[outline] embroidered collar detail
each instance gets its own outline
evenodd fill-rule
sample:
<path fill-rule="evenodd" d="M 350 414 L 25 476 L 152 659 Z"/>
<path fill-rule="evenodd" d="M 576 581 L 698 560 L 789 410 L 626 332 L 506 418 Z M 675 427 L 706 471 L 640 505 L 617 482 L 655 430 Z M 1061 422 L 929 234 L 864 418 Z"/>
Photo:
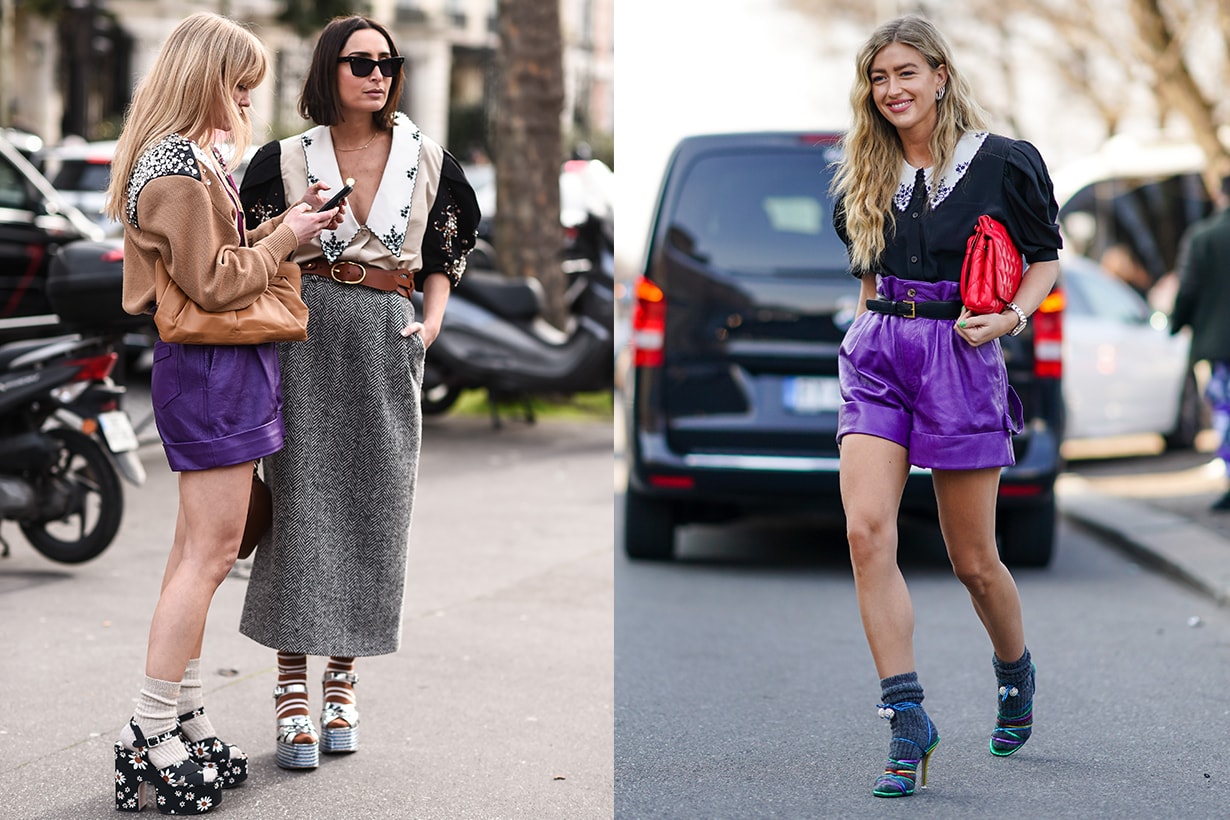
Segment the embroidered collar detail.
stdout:
<path fill-rule="evenodd" d="M 170 134 L 144 151 L 135 164 L 127 186 L 125 214 L 128 222 L 134 227 L 139 228 L 137 217 L 137 204 L 140 193 L 149 181 L 160 176 L 182 175 L 201 180 L 201 175 L 196 156 L 198 149 L 190 140 L 178 134 Z"/>
<path fill-rule="evenodd" d="M 343 221 L 335 231 L 325 231 L 319 236 L 322 250 L 329 262 L 335 262 L 363 229 L 369 231 L 395 256 L 400 256 L 406 233 L 418 172 L 422 141 L 421 130 L 407 117 L 400 111 L 395 115 L 391 150 L 366 223 L 360 226 L 352 210 L 348 209 Z M 300 139 L 305 155 L 308 186 L 320 180 L 327 183 L 331 190 L 339 190 L 343 185 L 329 126 L 317 126 L 303 133 Z"/>
<path fill-rule="evenodd" d="M 951 169 L 940 177 L 938 186 L 935 182 L 933 169 L 927 169 L 924 173 L 927 195 L 931 208 L 936 207 L 948 196 L 963 177 L 974 157 L 988 136 L 988 132 L 967 132 L 959 140 L 955 149 Z M 903 161 L 898 190 L 893 198 L 894 205 L 898 211 L 905 212 L 912 197 L 918 169 Z"/>

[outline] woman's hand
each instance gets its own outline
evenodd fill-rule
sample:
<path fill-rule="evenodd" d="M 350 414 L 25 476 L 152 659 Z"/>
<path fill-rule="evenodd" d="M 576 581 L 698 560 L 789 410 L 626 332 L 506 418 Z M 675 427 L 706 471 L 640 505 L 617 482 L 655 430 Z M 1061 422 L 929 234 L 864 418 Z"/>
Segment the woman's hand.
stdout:
<path fill-rule="evenodd" d="M 300 202 L 291 207 L 282 222 L 293 230 L 300 245 L 306 244 L 316 237 L 333 222 L 339 209 L 318 213 L 308 203 Z"/>
<path fill-rule="evenodd" d="M 330 186 L 323 182 L 316 182 L 309 187 L 297 204 L 306 204 L 314 212 L 329 200 L 329 196 L 326 192 L 330 190 Z M 342 223 L 345 214 L 347 202 L 344 198 L 336 210 L 336 216 L 325 226 L 324 230 L 334 230 Z"/>
<path fill-rule="evenodd" d="M 420 335 L 424 343 L 424 349 L 429 348 L 438 336 L 441 328 L 437 325 L 428 325 L 422 322 L 416 321 L 411 321 L 401 332 L 402 337 L 408 337 L 416 333 Z"/>
<path fill-rule="evenodd" d="M 994 314 L 975 314 L 964 307 L 954 326 L 954 330 L 972 346 L 977 347 L 1011 332 L 1019 322 L 1019 317 L 1013 312 Z"/>

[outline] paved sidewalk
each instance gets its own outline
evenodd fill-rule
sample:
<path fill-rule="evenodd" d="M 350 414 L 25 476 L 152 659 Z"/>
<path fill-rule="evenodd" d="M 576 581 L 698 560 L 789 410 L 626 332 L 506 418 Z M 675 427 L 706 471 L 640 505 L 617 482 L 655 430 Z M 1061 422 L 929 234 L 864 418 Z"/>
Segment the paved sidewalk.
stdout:
<path fill-rule="evenodd" d="M 1165 468 L 1148 473 L 1105 475 L 1063 475 L 1057 486 L 1059 508 L 1066 517 L 1103 534 L 1141 560 L 1189 584 L 1222 606 L 1230 605 L 1230 512 L 1214 512 L 1209 506 L 1225 492 L 1226 482 L 1223 464 L 1207 453 L 1192 453 Z"/>
<path fill-rule="evenodd" d="M 354 755 L 327 755 L 315 772 L 282 771 L 273 761 L 275 653 L 237 632 L 250 562 L 240 562 L 213 599 L 202 660 L 206 702 L 220 734 L 249 753 L 250 782 L 228 793 L 214 817 L 262 820 L 601 820 L 613 812 L 613 570 L 609 471 L 610 423 L 605 421 L 512 423 L 495 432 L 487 419 L 446 416 L 427 420 L 410 548 L 402 648 L 395 654 L 360 660 L 358 696 L 362 719 L 362 749 Z M 0 561 L 0 620 L 4 621 L 0 676 L 0 818 L 31 820 L 97 820 L 120 817 L 114 808 L 112 743 L 130 713 L 140 684 L 146 637 L 176 512 L 176 484 L 157 443 L 142 449 L 150 480 L 141 489 L 125 486 L 127 507 L 118 539 L 96 560 L 76 566 L 54 564 L 31 549 L 11 522 L 3 526 L 13 554 Z M 309 680 L 319 682 L 324 660 L 310 659 Z M 320 714 L 320 683 L 311 683 L 313 714 Z"/>

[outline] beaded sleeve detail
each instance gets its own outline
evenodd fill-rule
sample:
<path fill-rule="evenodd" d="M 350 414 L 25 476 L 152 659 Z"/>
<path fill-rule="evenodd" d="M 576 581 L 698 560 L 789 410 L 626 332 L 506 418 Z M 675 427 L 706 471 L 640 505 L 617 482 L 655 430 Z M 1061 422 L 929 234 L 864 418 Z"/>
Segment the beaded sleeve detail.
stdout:
<path fill-rule="evenodd" d="M 171 134 L 144 151 L 135 164 L 133 172 L 128 182 L 125 214 L 128 222 L 134 227 L 140 228 L 137 218 L 137 206 L 139 195 L 146 184 L 152 179 L 163 176 L 182 175 L 201 180 L 201 172 L 190 141 L 177 134 Z"/>

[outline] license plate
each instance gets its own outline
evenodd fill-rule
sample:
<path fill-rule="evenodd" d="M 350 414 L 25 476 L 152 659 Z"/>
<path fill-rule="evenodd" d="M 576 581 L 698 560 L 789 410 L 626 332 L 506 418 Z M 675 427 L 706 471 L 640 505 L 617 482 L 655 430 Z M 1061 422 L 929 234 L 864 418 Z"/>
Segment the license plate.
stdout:
<path fill-rule="evenodd" d="M 834 412 L 840 407 L 841 399 L 838 379 L 831 377 L 790 377 L 783 380 L 783 406 L 789 412 L 802 415 L 812 415 L 827 412 Z"/>
<path fill-rule="evenodd" d="M 121 453 L 133 450 L 138 447 L 138 441 L 129 417 L 125 411 L 119 410 L 101 413 L 98 419 L 105 441 L 112 452 Z"/>

